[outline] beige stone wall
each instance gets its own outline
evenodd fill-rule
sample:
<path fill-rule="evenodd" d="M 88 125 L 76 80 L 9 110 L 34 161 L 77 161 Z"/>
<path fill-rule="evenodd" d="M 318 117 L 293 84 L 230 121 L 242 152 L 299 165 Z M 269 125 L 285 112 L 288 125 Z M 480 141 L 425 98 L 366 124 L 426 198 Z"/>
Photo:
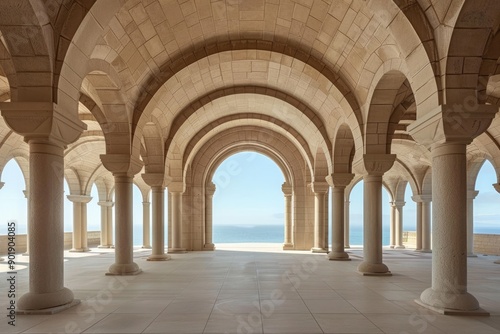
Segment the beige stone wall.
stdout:
<path fill-rule="evenodd" d="M 474 253 L 478 254 L 495 255 L 500 255 L 500 235 L 496 234 L 474 234 Z"/>
<path fill-rule="evenodd" d="M 89 247 L 97 247 L 100 243 L 100 231 L 88 231 L 88 243 Z M 26 252 L 26 234 L 16 235 L 16 250 L 17 254 Z M 65 249 L 70 249 L 72 246 L 72 232 L 65 232 L 64 237 L 64 243 Z M 0 235 L 0 245 L 7 245 L 7 235 Z M 6 249 L 0 249 L 0 254 L 6 254 Z"/>
<path fill-rule="evenodd" d="M 404 231 L 403 234 L 403 245 L 407 248 L 416 248 L 416 232 L 414 231 Z"/>
<path fill-rule="evenodd" d="M 474 234 L 474 254 L 496 255 L 500 255 L 500 234 Z M 416 248 L 416 231 L 404 231 L 403 234 L 403 244 L 408 248 Z"/>

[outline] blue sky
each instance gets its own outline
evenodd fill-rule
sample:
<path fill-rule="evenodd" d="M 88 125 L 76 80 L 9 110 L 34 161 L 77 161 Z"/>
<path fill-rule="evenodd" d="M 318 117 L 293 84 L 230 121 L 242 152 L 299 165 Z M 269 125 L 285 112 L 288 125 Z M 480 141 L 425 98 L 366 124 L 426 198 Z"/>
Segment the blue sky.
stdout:
<path fill-rule="evenodd" d="M 236 154 L 228 158 L 220 165 L 215 174 L 213 180 L 217 186 L 217 190 L 214 196 L 214 224 L 227 225 L 283 225 L 284 207 L 284 201 L 281 186 L 284 181 L 284 176 L 276 164 L 270 159 L 260 154 L 251 152 L 245 152 Z M 475 232 L 485 232 L 500 233 L 500 196 L 491 185 L 496 182 L 495 172 L 491 164 L 486 160 L 479 174 L 476 186 L 479 194 L 474 203 Z M 26 212 L 27 204 L 22 191 L 25 187 L 21 172 L 16 162 L 12 159 L 6 166 L 1 176 L 1 181 L 6 183 L 0 191 L 0 217 L 5 222 L 12 220 L 18 220 L 18 233 L 24 233 L 26 229 Z M 354 188 L 351 194 L 351 226 L 362 226 L 362 208 L 363 186 L 361 181 Z M 100 230 L 100 208 L 97 204 L 98 198 L 95 185 L 91 194 L 93 199 L 88 205 L 88 230 Z M 415 230 L 415 204 L 411 199 L 411 191 L 408 185 L 405 195 L 406 204 L 404 208 L 404 230 Z M 134 223 L 136 231 L 141 231 L 142 221 L 142 196 L 138 188 L 134 185 Z M 72 204 L 65 198 L 65 231 L 72 231 Z M 383 211 L 385 228 L 389 223 L 389 198 L 387 192 L 383 191 Z M 0 234 L 6 234 L 6 224 L 0 224 Z M 64 193 L 69 194 L 66 183 Z"/>

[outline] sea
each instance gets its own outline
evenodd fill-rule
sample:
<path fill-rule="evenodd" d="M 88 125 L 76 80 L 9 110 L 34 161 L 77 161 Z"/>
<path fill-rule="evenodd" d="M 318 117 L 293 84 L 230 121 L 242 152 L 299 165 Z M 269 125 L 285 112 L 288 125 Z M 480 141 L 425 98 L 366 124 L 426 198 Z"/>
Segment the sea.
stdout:
<path fill-rule="evenodd" d="M 214 224 L 213 229 L 213 242 L 215 243 L 283 243 L 284 239 L 284 225 L 218 225 Z M 350 245 L 363 245 L 363 230 L 361 226 L 351 226 L 350 231 Z M 134 245 L 142 245 L 142 226 L 138 225 L 134 225 Z M 389 245 L 389 230 L 383 232 L 383 243 Z"/>
<path fill-rule="evenodd" d="M 283 243 L 284 239 L 284 225 L 220 225 L 214 224 L 213 229 L 213 242 L 215 243 Z M 350 225 L 350 246 L 363 245 L 363 227 L 360 225 Z M 494 226 L 475 226 L 474 233 L 496 234 L 500 234 L 500 227 Z M 134 225 L 134 245 L 142 245 L 142 225 Z M 383 226 L 383 234 L 382 239 L 383 245 L 389 245 L 390 241 L 390 231 L 388 226 Z M 331 244 L 331 235 L 329 244 Z"/>

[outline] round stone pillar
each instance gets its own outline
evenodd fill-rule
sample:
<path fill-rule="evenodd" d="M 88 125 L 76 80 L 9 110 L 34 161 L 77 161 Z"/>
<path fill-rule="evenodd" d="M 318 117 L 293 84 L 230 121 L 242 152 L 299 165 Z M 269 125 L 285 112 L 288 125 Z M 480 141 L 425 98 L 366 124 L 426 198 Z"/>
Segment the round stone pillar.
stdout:
<path fill-rule="evenodd" d="M 345 242 L 344 238 L 345 216 L 344 210 L 345 202 L 345 189 L 353 179 L 354 174 L 346 173 L 335 173 L 328 177 L 327 176 L 327 181 L 332 187 L 332 229 L 332 250 L 328 254 L 328 260 L 345 261 L 350 261 L 349 255 L 345 252 L 344 247 Z"/>
<path fill-rule="evenodd" d="M 115 201 L 116 205 L 115 210 L 116 217 L 115 232 L 115 263 L 109 267 L 109 272 L 105 275 L 134 275 L 138 274 L 142 271 L 137 264 L 133 261 L 133 178 L 126 173 L 114 173 L 115 187 Z"/>
<path fill-rule="evenodd" d="M 18 313 L 54 313 L 71 306 L 80 301 L 75 301 L 72 292 L 64 286 L 64 220 L 63 211 L 64 201 L 63 197 L 64 193 L 63 187 L 64 173 L 64 146 L 47 141 L 34 139 L 29 141 L 30 154 L 29 159 L 30 164 L 29 215 L 31 221 L 29 225 L 30 262 L 29 267 L 29 292 L 21 296 L 18 302 Z"/>
<path fill-rule="evenodd" d="M 394 201 L 395 211 L 395 239 L 396 243 L 394 248 L 397 249 L 404 249 L 405 247 L 403 244 L 403 208 L 405 204 L 405 202 L 401 201 L 396 201 L 395 203 Z"/>
<path fill-rule="evenodd" d="M 216 186 L 213 182 L 209 182 L 205 187 L 205 240 L 203 249 L 205 250 L 212 251 L 216 249 L 213 243 L 213 197 L 216 190 Z"/>
<path fill-rule="evenodd" d="M 284 214 L 284 239 L 283 250 L 290 250 L 294 249 L 293 238 L 293 224 L 292 205 L 293 187 L 287 182 L 283 182 L 282 189 L 284 196 L 285 211 Z"/>
<path fill-rule="evenodd" d="M 474 236 L 473 227 L 474 215 L 473 208 L 474 208 L 473 204 L 475 199 L 479 193 L 479 191 L 473 190 L 468 190 L 467 193 L 467 257 L 478 257 L 474 253 Z"/>
<path fill-rule="evenodd" d="M 170 260 L 171 257 L 165 254 L 164 228 L 165 224 L 164 213 L 165 199 L 164 201 L 165 188 L 162 186 L 152 186 L 152 197 L 153 219 L 153 241 L 152 254 L 148 257 L 147 261 L 163 261 Z"/>
<path fill-rule="evenodd" d="M 328 253 L 328 246 L 324 245 L 325 237 L 325 212 L 327 212 L 325 205 L 325 197 L 328 191 L 329 187 L 326 182 L 315 182 L 310 185 L 315 197 L 314 206 L 315 217 L 314 215 L 314 247 L 310 250 L 314 253 Z"/>
<path fill-rule="evenodd" d="M 87 203 L 91 201 L 93 197 L 81 195 L 68 195 L 67 197 L 73 204 L 73 225 L 72 244 L 72 248 L 69 252 L 86 252 L 90 250 L 88 247 L 87 214 Z"/>
<path fill-rule="evenodd" d="M 432 246 L 433 250 L 432 263 L 432 287 L 426 290 L 421 294 L 420 303 L 437 310 L 452 311 L 471 311 L 479 309 L 479 304 L 476 298 L 467 291 L 467 209 L 466 204 L 467 200 L 466 181 L 466 144 L 458 143 L 444 143 L 432 145 L 432 160 L 433 174 L 432 179 L 433 207 Z"/>
<path fill-rule="evenodd" d="M 29 291 L 20 297 L 17 304 L 17 314 L 34 313 L 42 313 L 47 314 L 59 312 L 80 302 L 74 299 L 72 291 L 64 287 L 64 216 L 63 212 L 64 202 L 64 150 L 68 144 L 76 141 L 87 126 L 78 117 L 77 113 L 61 109 L 57 104 L 50 102 L 23 102 L 6 102 L 0 103 L 0 109 L 5 122 L 13 131 L 22 136 L 29 146 L 29 171 L 28 217 L 29 241 L 30 246 L 29 261 Z"/>
<path fill-rule="evenodd" d="M 30 219 L 29 215 L 29 211 L 28 209 L 27 216 L 27 225 L 26 244 L 26 250 L 24 254 L 22 255 L 28 256 L 29 254 L 30 245 L 29 244 L 29 225 Z M 29 204 L 29 191 L 27 190 L 23 190 L 23 193 Z M 0 182 L 0 190 L 3 185 L 4 184 Z M 1 257 L 0 260 L 1 262 Z"/>
<path fill-rule="evenodd" d="M 395 160 L 395 155 L 381 154 L 365 154 L 363 158 L 364 167 L 367 174 L 363 177 L 364 185 L 364 198 L 363 202 L 364 210 L 364 237 L 363 252 L 364 258 L 358 267 L 358 271 L 364 275 L 391 275 L 389 269 L 382 261 L 382 175 L 391 168 Z"/>
<path fill-rule="evenodd" d="M 415 195 L 411 198 L 416 202 L 416 242 L 415 251 L 421 251 L 422 249 L 422 202 L 415 199 Z"/>
<path fill-rule="evenodd" d="M 143 243 L 142 248 L 145 249 L 151 249 L 151 245 L 150 236 L 151 232 L 150 225 L 150 209 L 151 203 L 147 201 L 143 201 L 145 202 L 142 202 L 143 206 Z"/>
<path fill-rule="evenodd" d="M 344 221 L 345 219 L 344 228 L 344 248 L 346 249 L 350 248 L 350 201 L 345 199 L 344 204 Z"/>
<path fill-rule="evenodd" d="M 97 203 L 101 208 L 101 227 L 100 244 L 97 248 L 110 248 L 112 245 L 112 243 L 108 242 L 108 207 L 109 209 L 113 206 L 113 202 L 107 201 L 100 201 Z"/>
<path fill-rule="evenodd" d="M 396 208 L 394 204 L 394 202 L 390 202 L 390 248 L 394 248 L 396 243 Z"/>
<path fill-rule="evenodd" d="M 422 238 L 422 252 L 431 252 L 431 203 L 430 198 L 427 200 L 423 200 L 422 203 L 422 234 L 421 232 Z"/>
<path fill-rule="evenodd" d="M 187 251 L 182 246 L 182 195 L 184 191 L 181 183 L 177 182 L 173 184 L 168 186 L 169 190 L 171 208 L 168 209 L 171 213 L 172 229 L 172 246 L 169 252 L 172 253 L 184 253 Z"/>

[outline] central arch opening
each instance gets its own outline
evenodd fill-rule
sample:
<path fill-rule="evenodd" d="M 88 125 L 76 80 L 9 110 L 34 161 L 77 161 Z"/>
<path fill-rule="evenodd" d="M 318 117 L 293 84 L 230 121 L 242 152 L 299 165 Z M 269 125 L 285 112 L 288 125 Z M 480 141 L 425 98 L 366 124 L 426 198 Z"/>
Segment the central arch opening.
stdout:
<path fill-rule="evenodd" d="M 284 195 L 282 189 L 285 178 L 282 171 L 272 159 L 260 153 L 246 151 L 231 155 L 218 166 L 213 176 L 212 181 L 216 187 L 213 199 L 213 243 L 284 243 Z"/>

